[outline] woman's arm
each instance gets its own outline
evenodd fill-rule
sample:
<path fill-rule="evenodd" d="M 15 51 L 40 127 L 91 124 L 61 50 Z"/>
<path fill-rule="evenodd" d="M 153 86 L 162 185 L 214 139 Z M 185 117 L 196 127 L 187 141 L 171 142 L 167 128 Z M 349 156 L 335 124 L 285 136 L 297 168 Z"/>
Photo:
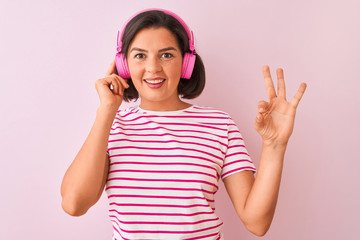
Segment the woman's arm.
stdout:
<path fill-rule="evenodd" d="M 285 150 L 286 147 L 268 146 L 263 144 L 262 148 L 262 152 L 256 177 L 255 179 L 252 171 L 244 171 L 233 174 L 223 179 L 223 181 L 230 198 L 232 201 L 238 215 L 248 230 L 258 236 L 263 236 L 268 230 L 271 224 L 274 215 L 278 197 Z"/>
<path fill-rule="evenodd" d="M 269 97 L 270 102 L 260 101 L 258 105 L 258 112 L 254 127 L 263 138 L 262 151 L 257 174 L 255 180 L 252 171 L 245 171 L 234 174 L 224 178 L 224 184 L 237 212 L 237 213 L 249 231 L 259 236 L 263 236 L 268 230 L 271 224 L 274 214 L 278 197 L 284 158 L 286 147 L 293 130 L 296 109 L 306 89 L 306 84 L 302 83 L 298 91 L 290 103 L 286 101 L 285 86 L 284 78 L 282 69 L 277 69 L 278 85 L 278 96 L 276 94 L 268 66 L 264 66 L 263 71 L 266 87 Z"/>
<path fill-rule="evenodd" d="M 107 176 L 109 165 L 108 155 L 106 153 L 110 130 L 117 111 L 99 107 L 97 111 L 96 119 L 86 140 L 72 163 L 65 174 L 61 187 L 62 205 L 64 211 L 73 216 L 79 216 L 85 214 L 89 208 L 95 204 L 101 196 L 103 191 Z"/>
<path fill-rule="evenodd" d="M 96 118 L 91 130 L 85 142 L 77 155 L 65 174 L 61 187 L 62 205 L 64 211 L 73 216 L 79 216 L 85 214 L 91 206 L 95 204 L 101 196 L 104 188 L 108 173 L 109 165 L 109 159 L 106 153 L 110 131 L 115 117 L 123 98 L 124 89 L 129 87 L 126 80 L 113 73 L 116 67 L 114 60 L 111 64 L 106 74 L 105 78 L 97 80 L 95 84 L 100 100 L 100 106 L 97 110 Z M 113 89 L 109 88 L 112 84 Z"/>

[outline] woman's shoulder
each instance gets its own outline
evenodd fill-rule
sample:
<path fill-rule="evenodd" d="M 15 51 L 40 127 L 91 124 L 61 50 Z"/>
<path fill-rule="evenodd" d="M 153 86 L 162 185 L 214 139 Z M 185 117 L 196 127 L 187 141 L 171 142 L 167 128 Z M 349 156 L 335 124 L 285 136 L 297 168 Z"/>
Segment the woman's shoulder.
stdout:
<path fill-rule="evenodd" d="M 137 112 L 138 105 L 125 105 L 127 106 L 122 106 L 117 110 L 117 114 L 128 113 Z"/>
<path fill-rule="evenodd" d="M 206 105 L 201 105 L 203 106 L 197 105 L 192 105 L 193 109 L 195 112 L 207 114 L 212 115 L 221 115 L 229 117 L 229 116 L 228 112 L 224 111 L 219 108 Z"/>
<path fill-rule="evenodd" d="M 131 106 L 127 105 L 129 106 L 120 107 L 118 111 L 122 111 L 129 112 L 133 111 L 139 106 L 137 105 L 129 105 Z"/>

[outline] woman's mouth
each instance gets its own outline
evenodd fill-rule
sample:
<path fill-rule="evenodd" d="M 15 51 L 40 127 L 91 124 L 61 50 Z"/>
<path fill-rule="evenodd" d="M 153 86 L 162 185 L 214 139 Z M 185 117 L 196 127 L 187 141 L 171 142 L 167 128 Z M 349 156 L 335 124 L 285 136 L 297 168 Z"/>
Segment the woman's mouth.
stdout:
<path fill-rule="evenodd" d="M 153 88 L 160 88 L 162 86 L 166 79 L 160 79 L 152 80 L 148 80 L 144 79 L 144 80 L 148 86 L 148 87 Z"/>

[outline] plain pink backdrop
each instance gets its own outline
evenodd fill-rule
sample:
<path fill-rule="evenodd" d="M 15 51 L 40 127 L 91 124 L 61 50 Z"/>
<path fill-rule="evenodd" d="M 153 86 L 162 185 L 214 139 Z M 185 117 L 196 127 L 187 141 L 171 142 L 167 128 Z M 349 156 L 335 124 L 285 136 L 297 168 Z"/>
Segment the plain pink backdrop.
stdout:
<path fill-rule="evenodd" d="M 197 51 L 204 60 L 207 76 L 207 85 L 202 95 L 190 103 L 216 107 L 228 112 L 238 124 L 254 162 L 258 166 L 262 141 L 253 127 L 258 101 L 267 98 L 262 73 L 262 65 L 269 65 L 274 81 L 276 68 L 284 68 L 288 99 L 292 98 L 301 82 L 307 82 L 308 88 L 298 108 L 295 128 L 287 149 L 277 209 L 271 228 L 262 239 L 280 240 L 327 239 L 360 239 L 359 226 L 360 181 L 359 174 L 359 116 L 360 14 L 360 2 L 356 0 L 330 1 L 245 0 L 223 1 L 196 0 L 168 1 L 143 0 L 133 1 L 30 1 L 0 0 L 0 107 L 1 111 L 0 138 L 1 157 L 0 168 L 0 239 L 8 240 L 29 239 L 87 239 L 91 240 L 111 239 L 112 228 L 107 216 L 107 199 L 105 194 L 83 217 L 72 217 L 64 213 L 61 207 L 60 185 L 64 174 L 85 140 L 94 121 L 99 101 L 94 85 L 96 80 L 103 77 L 115 55 L 117 31 L 132 14 L 144 8 L 158 7 L 177 12 L 194 31 Z M 220 189 L 216 196 L 216 212 L 224 222 L 223 231 L 226 240 L 257 239 L 242 226 L 220 179 Z"/>

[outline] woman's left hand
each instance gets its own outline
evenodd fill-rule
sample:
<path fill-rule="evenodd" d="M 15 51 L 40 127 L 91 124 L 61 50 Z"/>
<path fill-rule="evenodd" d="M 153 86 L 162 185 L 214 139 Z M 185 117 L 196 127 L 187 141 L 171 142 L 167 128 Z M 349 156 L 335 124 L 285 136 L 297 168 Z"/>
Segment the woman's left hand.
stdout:
<path fill-rule="evenodd" d="M 298 91 L 289 103 L 286 99 L 286 94 L 284 77 L 282 68 L 277 69 L 278 89 L 277 94 L 276 94 L 273 82 L 271 76 L 269 66 L 263 66 L 263 73 L 265 80 L 265 85 L 269 98 L 269 102 L 261 101 L 258 104 L 258 112 L 254 126 L 257 131 L 262 137 L 265 144 L 286 145 L 292 133 L 294 124 L 296 109 L 306 89 L 306 83 L 301 83 Z"/>

